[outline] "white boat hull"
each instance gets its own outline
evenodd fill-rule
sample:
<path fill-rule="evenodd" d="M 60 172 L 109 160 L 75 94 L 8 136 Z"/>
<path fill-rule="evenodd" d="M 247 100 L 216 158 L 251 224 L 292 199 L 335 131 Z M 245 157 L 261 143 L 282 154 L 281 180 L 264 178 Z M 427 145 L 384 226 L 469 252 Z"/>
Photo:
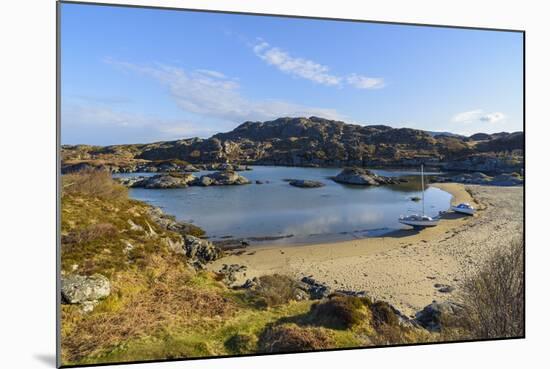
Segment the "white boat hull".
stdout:
<path fill-rule="evenodd" d="M 437 219 L 431 220 L 416 220 L 400 219 L 399 222 L 406 225 L 412 226 L 418 228 L 429 227 L 433 227 L 438 225 L 438 221 Z"/>
<path fill-rule="evenodd" d="M 455 212 L 456 212 L 469 215 L 474 215 L 475 211 L 475 209 L 464 208 L 460 208 L 455 206 L 452 206 L 451 209 Z"/>

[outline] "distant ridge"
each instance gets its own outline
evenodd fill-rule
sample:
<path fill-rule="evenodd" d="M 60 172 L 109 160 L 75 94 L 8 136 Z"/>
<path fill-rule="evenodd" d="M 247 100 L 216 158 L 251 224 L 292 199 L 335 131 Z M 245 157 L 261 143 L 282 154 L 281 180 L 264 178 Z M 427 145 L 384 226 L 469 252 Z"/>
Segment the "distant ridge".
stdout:
<path fill-rule="evenodd" d="M 346 166 L 398 166 L 402 167 L 417 166 L 421 163 L 450 167 L 463 161 L 465 167 L 488 171 L 518 170 L 523 167 L 523 132 L 487 134 L 478 133 L 469 137 L 447 132 L 437 132 L 406 128 L 394 128 L 384 125 L 370 125 L 364 126 L 312 116 L 308 118 L 302 117 L 285 117 L 263 122 L 244 122 L 231 131 L 217 134 L 207 139 L 193 138 L 139 145 L 117 145 L 87 149 L 88 155 L 95 156 L 109 153 L 147 160 L 183 160 L 190 163 L 206 163 L 223 162 L 270 165 L 341 167 Z M 67 156 L 73 148 L 65 146 Z"/>

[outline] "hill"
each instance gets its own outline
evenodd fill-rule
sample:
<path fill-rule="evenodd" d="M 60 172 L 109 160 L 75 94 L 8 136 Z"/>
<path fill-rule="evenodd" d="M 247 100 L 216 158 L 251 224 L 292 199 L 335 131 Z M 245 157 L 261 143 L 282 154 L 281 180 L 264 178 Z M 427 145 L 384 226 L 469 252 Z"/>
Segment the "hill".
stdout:
<path fill-rule="evenodd" d="M 507 171 L 521 171 L 523 164 L 524 132 L 489 134 L 476 134 L 469 137 L 445 133 L 438 133 L 409 128 L 394 128 L 383 125 L 370 125 L 364 126 L 315 117 L 305 118 L 292 118 L 287 117 L 265 122 L 245 122 L 229 132 L 217 134 L 207 139 L 195 138 L 136 145 L 118 145 L 102 147 L 92 146 L 63 146 L 64 161 L 101 159 L 108 160 L 141 160 L 148 161 L 179 160 L 194 164 L 215 163 L 231 163 L 298 166 L 319 166 L 323 167 L 344 166 L 377 167 L 385 166 L 402 167 L 417 166 L 422 163 L 451 168 L 472 166 L 471 170 L 502 172 Z"/>

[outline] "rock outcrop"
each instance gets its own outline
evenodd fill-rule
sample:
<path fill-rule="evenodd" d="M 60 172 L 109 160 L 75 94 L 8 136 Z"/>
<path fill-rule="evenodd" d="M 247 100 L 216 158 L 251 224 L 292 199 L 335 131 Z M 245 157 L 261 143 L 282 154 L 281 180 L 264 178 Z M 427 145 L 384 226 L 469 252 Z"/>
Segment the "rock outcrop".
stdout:
<path fill-rule="evenodd" d="M 195 184 L 203 186 L 216 185 L 237 185 L 250 184 L 251 182 L 246 178 L 240 175 L 234 171 L 220 171 L 209 174 L 203 175 L 199 180 L 195 181 Z"/>
<path fill-rule="evenodd" d="M 346 168 L 336 176 L 332 178 L 334 181 L 345 184 L 360 185 L 371 186 L 375 186 L 389 184 L 395 184 L 400 183 L 399 179 L 395 179 L 390 177 L 380 176 L 367 169 L 354 167 L 355 168 Z"/>
<path fill-rule="evenodd" d="M 184 241 L 183 248 L 185 254 L 193 265 L 200 270 L 207 263 L 215 260 L 221 257 L 223 253 L 220 249 L 210 242 L 191 235 L 186 235 L 183 237 Z"/>
<path fill-rule="evenodd" d="M 149 177 L 142 176 L 117 178 L 118 182 L 128 187 L 154 189 L 163 189 L 184 188 L 190 186 L 201 186 L 240 185 L 252 183 L 248 179 L 240 175 L 233 171 L 226 171 L 222 172 L 216 172 L 204 175 L 199 178 L 190 173 L 167 173 L 156 175 Z"/>

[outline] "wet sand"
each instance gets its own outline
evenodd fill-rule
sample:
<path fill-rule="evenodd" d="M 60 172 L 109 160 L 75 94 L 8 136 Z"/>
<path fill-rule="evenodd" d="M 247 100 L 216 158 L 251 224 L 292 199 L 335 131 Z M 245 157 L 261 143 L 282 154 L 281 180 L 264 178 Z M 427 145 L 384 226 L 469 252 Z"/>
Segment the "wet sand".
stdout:
<path fill-rule="evenodd" d="M 388 301 L 410 316 L 434 300 L 441 301 L 451 299 L 459 290 L 460 280 L 496 248 L 505 247 L 513 240 L 523 237 L 523 187 L 464 186 L 460 183 L 431 184 L 452 194 L 453 204 L 470 201 L 478 210 L 475 217 L 451 213 L 445 214 L 437 227 L 420 230 L 404 229 L 380 237 L 301 246 L 273 246 L 251 247 L 220 259 L 208 266 L 210 270 L 217 271 L 225 264 L 239 264 L 247 266 L 246 276 L 241 278 L 243 283 L 246 278 L 275 273 L 285 274 L 298 278 L 310 276 L 334 289 L 365 291 L 374 298 Z M 452 293 L 439 292 L 435 284 L 449 285 L 456 288 Z"/>

